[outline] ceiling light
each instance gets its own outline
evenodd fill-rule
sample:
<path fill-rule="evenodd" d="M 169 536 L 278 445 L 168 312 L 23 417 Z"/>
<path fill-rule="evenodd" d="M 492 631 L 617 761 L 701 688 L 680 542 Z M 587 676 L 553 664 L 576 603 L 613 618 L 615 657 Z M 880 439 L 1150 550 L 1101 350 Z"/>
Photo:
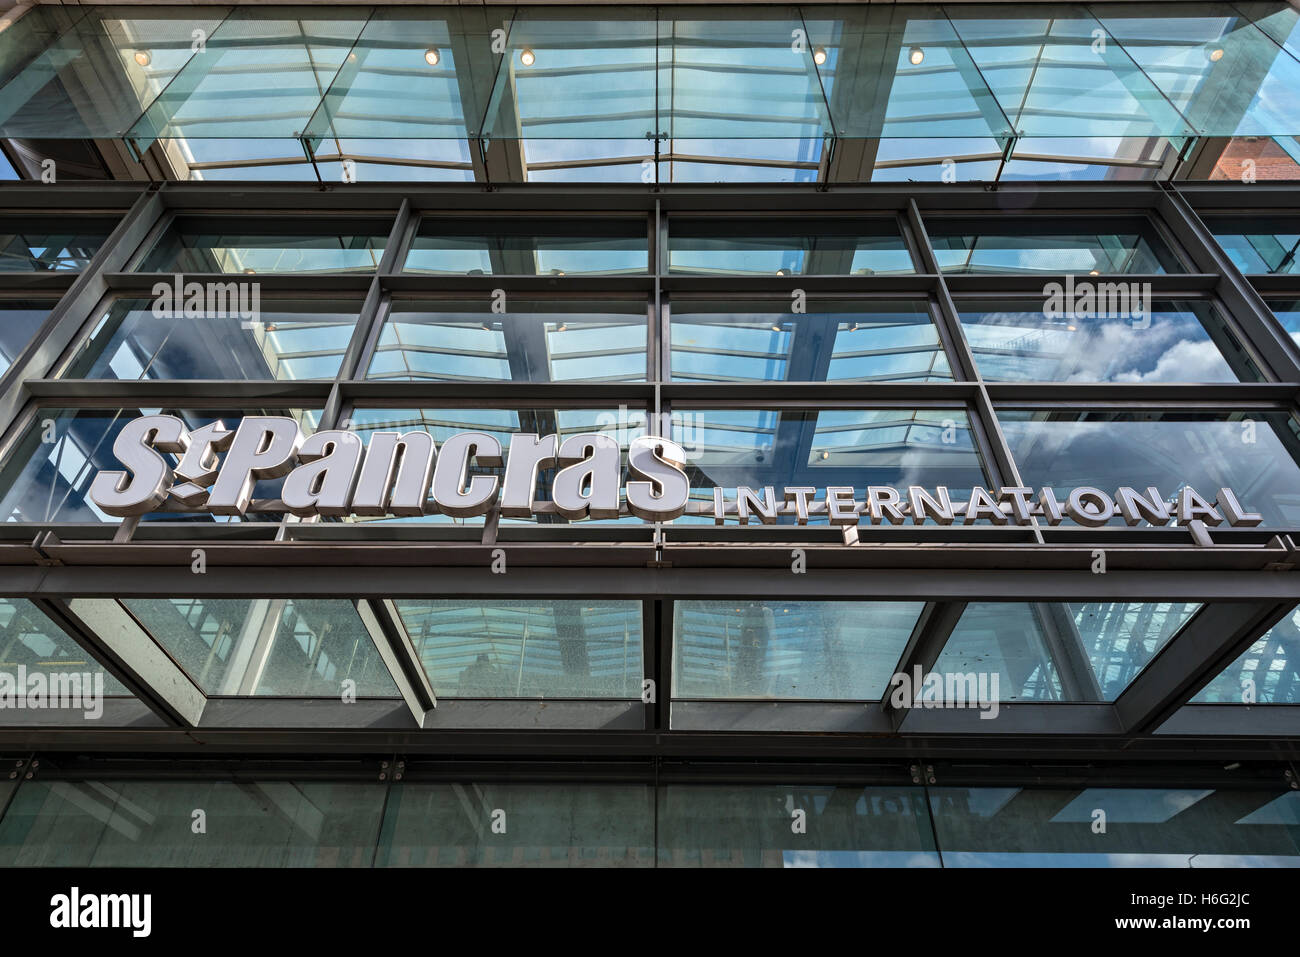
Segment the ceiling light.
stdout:
<path fill-rule="evenodd" d="M 557 326 L 555 330 L 557 333 L 566 331 L 567 327 L 567 323 L 562 321 Z"/>
<path fill-rule="evenodd" d="M 1214 48 L 1209 54 L 1209 59 L 1214 62 L 1217 62 L 1223 58 L 1225 51 L 1221 48 Z"/>
<path fill-rule="evenodd" d="M 144 67 L 149 66 L 152 60 L 152 56 L 150 51 L 141 49 L 135 51 L 133 56 L 135 61 L 139 66 Z"/>
<path fill-rule="evenodd" d="M 243 270 L 244 274 L 255 274 L 256 270 L 250 267 Z"/>
<path fill-rule="evenodd" d="M 925 57 L 924 50 L 918 46 L 912 46 L 909 50 L 909 60 L 912 65 L 920 65 L 923 61 Z"/>
<path fill-rule="evenodd" d="M 440 60 L 440 54 L 437 48 L 428 48 L 424 54 L 424 58 L 427 64 L 431 66 L 437 66 Z"/>
<path fill-rule="evenodd" d="M 779 333 L 783 331 L 783 326 L 778 323 L 773 323 L 769 328 L 774 332 Z"/>
<path fill-rule="evenodd" d="M 1089 271 L 1089 275 L 1096 276 L 1100 274 L 1098 270 L 1094 269 Z"/>
<path fill-rule="evenodd" d="M 1072 332 L 1077 331 L 1077 327 L 1073 325 L 1067 325 L 1067 331 L 1071 331 Z"/>
<path fill-rule="evenodd" d="M 827 61 L 827 53 L 824 47 L 818 46 L 813 50 L 813 57 L 815 64 L 822 65 Z"/>
<path fill-rule="evenodd" d="M 825 460 L 829 459 L 829 451 L 823 450 L 821 453 L 821 460 Z"/>
<path fill-rule="evenodd" d="M 520 54 L 520 60 L 523 66 L 529 67 L 534 65 L 536 59 L 534 51 L 530 48 L 524 47 Z"/>

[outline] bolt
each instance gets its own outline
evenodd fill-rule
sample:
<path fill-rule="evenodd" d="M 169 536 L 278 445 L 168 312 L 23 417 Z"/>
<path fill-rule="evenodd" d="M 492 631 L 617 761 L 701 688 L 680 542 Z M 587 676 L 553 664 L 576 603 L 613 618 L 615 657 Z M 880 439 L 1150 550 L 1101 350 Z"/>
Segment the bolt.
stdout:
<path fill-rule="evenodd" d="M 379 780 L 386 780 L 387 778 L 387 772 L 382 772 L 382 770 L 379 776 Z"/>
<path fill-rule="evenodd" d="M 32 767 L 34 768 L 39 767 L 39 759 L 34 759 L 32 762 Z"/>
<path fill-rule="evenodd" d="M 389 766 L 389 762 L 385 760 L 381 762 L 381 768 L 386 770 Z"/>
<path fill-rule="evenodd" d="M 28 771 L 25 776 L 25 779 L 31 779 L 35 776 L 34 775 L 32 771 Z"/>
<path fill-rule="evenodd" d="M 19 772 L 15 771 L 11 771 L 9 774 L 9 779 L 13 779 L 17 778 Z"/>

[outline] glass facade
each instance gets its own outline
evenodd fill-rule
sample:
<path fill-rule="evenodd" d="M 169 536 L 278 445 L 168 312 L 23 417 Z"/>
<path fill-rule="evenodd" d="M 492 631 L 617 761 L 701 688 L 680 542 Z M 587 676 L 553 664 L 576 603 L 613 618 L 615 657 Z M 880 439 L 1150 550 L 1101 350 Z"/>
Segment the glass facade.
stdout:
<path fill-rule="evenodd" d="M 259 779 L 244 782 L 60 778 L 21 783 L 0 820 L 0 866 L 87 867 L 575 867 L 835 868 L 840 867 L 1300 867 L 1298 794 L 1259 788 L 937 786 L 923 787 L 811 783 L 645 784 L 574 781 L 533 784 L 487 781 L 377 783 Z M 196 808 L 223 827 L 222 838 L 193 839 Z M 1108 820 L 1104 834 L 1092 827 L 1099 811 Z"/>
<path fill-rule="evenodd" d="M 15 761 L 0 786 L 0 866 L 622 867 L 1292 866 L 1299 862 L 1295 741 L 1300 739 L 1300 544 L 1300 15 L 1284 3 L 1028 3 L 690 5 L 28 5 L 0 25 L 0 748 Z M 226 435 L 252 416 L 280 416 L 311 445 L 277 455 Z M 241 473 L 247 509 L 208 505 L 218 467 Z M 186 434 L 173 442 L 126 431 L 141 416 L 175 416 Z M 144 492 L 138 506 L 113 506 L 96 477 Z M 191 841 L 196 809 L 221 822 L 210 842 Z M 1114 500 L 1124 507 L 1094 522 L 1081 503 Z"/>

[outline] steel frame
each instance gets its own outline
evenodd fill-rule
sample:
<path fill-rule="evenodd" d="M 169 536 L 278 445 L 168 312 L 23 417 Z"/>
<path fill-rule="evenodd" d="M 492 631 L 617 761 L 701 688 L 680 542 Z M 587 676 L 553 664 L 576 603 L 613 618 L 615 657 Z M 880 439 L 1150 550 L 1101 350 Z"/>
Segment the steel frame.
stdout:
<path fill-rule="evenodd" d="M 1021 484 L 996 408 L 1298 412 L 1300 351 L 1270 313 L 1263 295 L 1300 297 L 1300 276 L 1243 277 L 1214 242 L 1201 214 L 1300 209 L 1300 189 L 1266 184 L 1104 184 L 970 185 L 557 187 L 500 185 L 126 184 L 0 186 L 0 212 L 118 213 L 118 227 L 80 275 L 0 275 L 0 296 L 60 299 L 38 334 L 0 380 L 0 459 L 44 407 L 319 408 L 322 428 L 342 423 L 355 407 L 633 407 L 664 423 L 676 408 L 953 408 L 965 411 L 991 484 Z M 1300 599 L 1295 528 L 1215 531 L 1213 548 L 1197 547 L 1177 529 L 975 528 L 858 529 L 860 545 L 847 548 L 836 529 L 673 526 L 400 527 L 287 521 L 236 526 L 144 524 L 115 528 L 55 523 L 0 527 L 0 595 L 34 599 L 137 695 L 138 701 L 111 701 L 101 728 L 66 717 L 0 728 L 0 747 L 164 751 L 388 752 L 540 755 L 790 757 L 807 752 L 877 757 L 1098 755 L 1160 757 L 1256 753 L 1293 760 L 1300 708 L 1184 704 Z M 996 733 L 967 712 L 893 709 L 886 703 L 691 701 L 671 699 L 673 601 L 741 596 L 839 600 L 903 597 L 928 603 L 899 668 L 932 662 L 966 601 L 1193 600 L 1208 603 L 1114 703 L 1009 705 Z M 1003 383 L 982 380 L 957 315 L 961 302 L 1032 296 L 1053 276 L 944 275 L 929 243 L 926 223 L 948 213 L 968 216 L 1143 215 L 1151 217 L 1189 272 L 1122 278 L 1152 283 L 1153 295 L 1214 301 L 1267 381 L 1206 385 Z M 327 223 L 384 218 L 390 226 L 376 273 L 323 276 L 259 275 L 264 291 L 305 296 L 349 296 L 363 303 L 338 373 L 328 382 L 143 382 L 58 379 L 92 318 L 113 296 L 146 293 L 160 276 L 130 271 L 173 217 L 237 215 Z M 341 706 L 326 702 L 196 697 L 181 669 L 135 638 L 107 637 L 77 614 L 77 598 L 180 595 L 253 597 L 346 596 L 354 600 L 403 697 Z M 433 593 L 472 597 L 624 597 L 642 601 L 645 675 L 656 683 L 654 700 L 641 702 L 437 701 L 390 600 Z M 486 295 L 496 287 L 521 295 L 564 298 L 645 297 L 649 331 L 645 382 L 485 383 L 367 381 L 363 375 L 393 297 Z M 792 288 L 829 298 L 914 298 L 927 303 L 956 381 L 929 384 L 812 382 L 721 384 L 671 381 L 668 331 L 673 297 L 788 297 Z M 761 220 L 894 217 L 918 272 L 882 278 L 819 273 L 788 278 L 668 275 L 661 240 L 675 215 L 731 220 L 740 231 Z M 596 277 L 509 275 L 523 263 L 500 261 L 501 276 L 432 277 L 400 272 L 421 216 L 489 217 L 644 219 L 649 265 L 644 275 Z M 502 579 L 487 570 L 496 546 L 526 573 Z M 791 547 L 808 550 L 808 574 L 790 574 Z M 188 571 L 193 547 L 207 550 L 207 575 Z M 1097 547 L 1107 550 L 1108 575 L 1088 571 Z"/>

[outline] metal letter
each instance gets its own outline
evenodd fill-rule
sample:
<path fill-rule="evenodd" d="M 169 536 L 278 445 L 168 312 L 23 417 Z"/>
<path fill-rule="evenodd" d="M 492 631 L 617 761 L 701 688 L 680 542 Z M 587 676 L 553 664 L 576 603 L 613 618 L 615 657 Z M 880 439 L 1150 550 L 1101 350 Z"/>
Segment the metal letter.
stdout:
<path fill-rule="evenodd" d="M 107 514 L 119 517 L 142 515 L 154 510 L 166 500 L 167 492 L 173 481 L 173 470 L 159 451 L 180 454 L 188 449 L 189 435 L 184 423 L 179 417 L 167 415 L 153 415 L 136 418 L 125 425 L 114 441 L 113 454 L 128 471 L 101 471 L 95 476 L 90 489 L 91 500 Z"/>
<path fill-rule="evenodd" d="M 338 517 L 350 514 L 350 501 L 360 470 L 364 444 L 356 433 L 342 430 L 323 430 L 306 439 L 299 451 L 300 466 L 292 471 L 283 483 L 281 496 L 288 511 L 299 516 L 321 515 Z"/>
<path fill-rule="evenodd" d="M 503 465 L 501 444 L 496 438 L 483 432 L 472 431 L 454 434 L 444 441 L 434 470 L 433 496 L 442 512 L 455 517 L 470 517 L 485 514 L 495 502 L 498 489 L 498 476 L 469 475 L 470 460 L 477 458 L 479 465 L 486 467 L 499 467 Z"/>
<path fill-rule="evenodd" d="M 1110 496 L 1098 489 L 1091 487 L 1081 487 L 1072 490 L 1067 501 L 1066 512 L 1071 519 L 1081 525 L 1093 527 L 1105 526 L 1116 513 L 1115 505 Z M 1086 507 L 1085 499 L 1090 501 L 1093 507 Z"/>
<path fill-rule="evenodd" d="M 358 482 L 352 500 L 352 513 L 362 516 L 381 516 L 389 514 L 406 517 L 426 515 L 435 458 L 435 444 L 432 436 L 426 431 L 397 432 L 381 431 L 371 434 Z"/>
<path fill-rule="evenodd" d="M 626 500 L 631 514 L 645 521 L 671 521 L 683 515 L 689 498 L 690 484 L 685 472 L 686 456 L 681 446 L 657 436 L 643 436 L 633 439 L 629 446 L 628 459 L 629 479 L 626 484 Z"/>
<path fill-rule="evenodd" d="M 621 470 L 621 456 L 618 442 L 604 433 L 583 433 L 568 437 L 559 447 L 558 461 L 561 466 L 553 481 L 552 496 L 557 512 L 571 520 L 587 518 L 602 519 L 615 519 L 619 517 L 619 501 Z M 582 494 L 585 487 L 589 494 Z"/>
<path fill-rule="evenodd" d="M 539 471 L 555 467 L 557 463 L 558 436 L 553 434 L 540 437 L 533 433 L 519 433 L 511 437 L 505 472 L 500 508 L 501 516 L 520 518 L 532 518 L 532 506 Z"/>
<path fill-rule="evenodd" d="M 293 418 L 276 416 L 248 416 L 241 421 L 208 500 L 207 508 L 215 514 L 243 515 L 251 501 L 253 489 L 258 479 L 283 477 L 293 469 L 293 459 L 304 438 L 298 424 Z"/>

